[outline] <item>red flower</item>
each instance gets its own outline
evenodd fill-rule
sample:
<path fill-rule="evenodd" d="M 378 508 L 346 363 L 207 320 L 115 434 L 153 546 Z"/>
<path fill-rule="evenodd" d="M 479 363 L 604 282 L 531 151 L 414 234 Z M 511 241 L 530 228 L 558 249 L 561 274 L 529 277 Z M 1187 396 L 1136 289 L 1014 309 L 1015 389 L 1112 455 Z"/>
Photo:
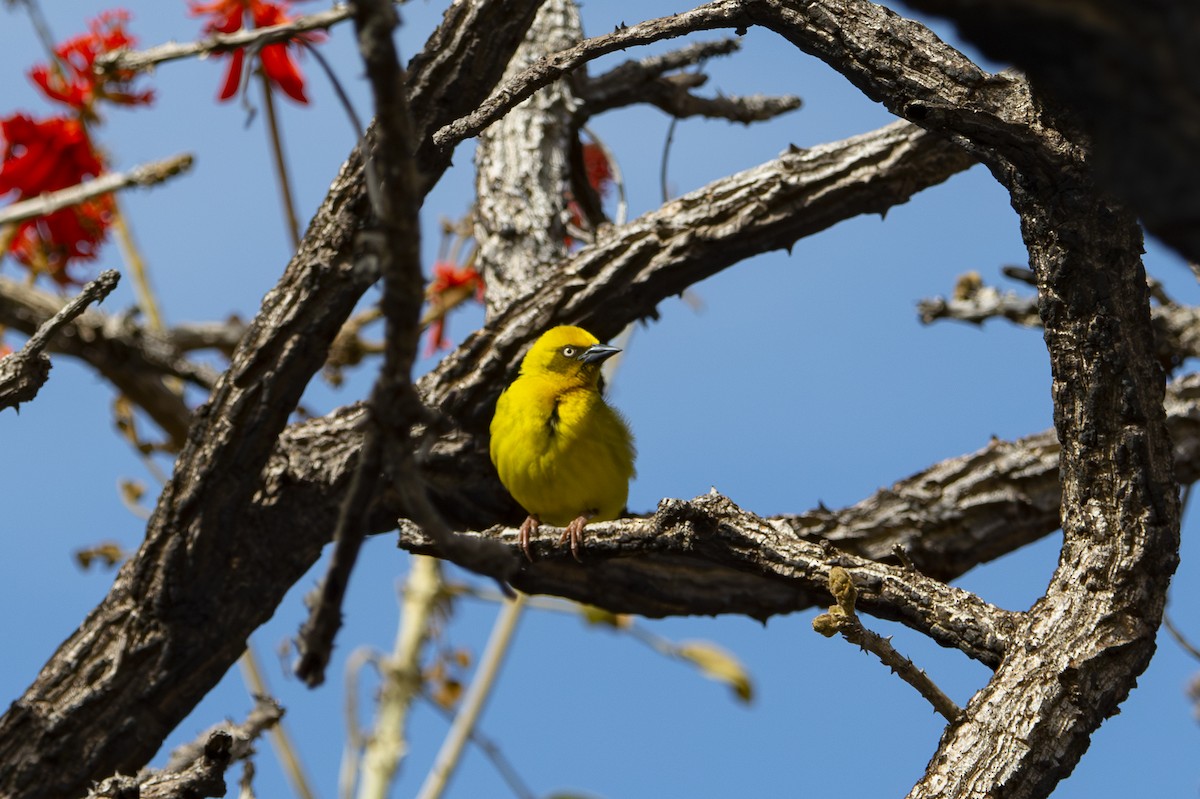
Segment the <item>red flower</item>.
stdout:
<path fill-rule="evenodd" d="M 482 277 L 473 266 L 459 267 L 450 261 L 439 261 L 434 264 L 434 278 L 426 290 L 426 297 L 429 307 L 422 320 L 422 324 L 431 324 L 426 354 L 431 355 L 438 350 L 449 347 L 449 342 L 445 337 L 445 327 L 446 317 L 450 310 L 473 296 L 479 301 L 483 300 L 484 285 Z"/>
<path fill-rule="evenodd" d="M 95 177 L 103 172 L 103 165 L 93 150 L 83 123 L 76 119 L 56 116 L 39 122 L 24 114 L 17 114 L 0 121 L 0 136 L 3 140 L 3 159 L 0 165 L 0 195 L 15 191 L 24 199 L 77 184 L 83 177 Z"/>
<path fill-rule="evenodd" d="M 131 85 L 137 74 L 127 71 L 119 71 L 101 77 L 92 72 L 96 59 L 101 54 L 132 46 L 137 42 L 123 28 L 131 16 L 125 10 L 106 11 L 88 23 L 89 32 L 65 41 L 55 49 L 56 60 L 48 65 L 38 65 L 30 70 L 29 76 L 47 97 L 72 107 L 87 117 L 95 117 L 95 104 L 99 99 L 122 105 L 149 104 L 154 97 L 151 91 L 134 92 Z"/>
<path fill-rule="evenodd" d="M 586 176 L 588 183 L 596 193 L 602 197 L 606 195 L 613 182 L 613 172 L 605 151 L 600 145 L 593 142 L 583 143 L 582 150 Z"/>
<path fill-rule="evenodd" d="M 78 184 L 84 179 L 100 175 L 104 170 L 103 164 L 93 149 L 83 124 L 79 119 L 59 117 L 38 121 L 19 113 L 0 121 L 0 137 L 4 141 L 0 165 L 0 195 L 15 193 L 15 202 Z M 103 196 L 51 214 L 18 223 L 7 248 L 20 262 L 38 271 L 44 271 L 61 284 L 76 282 L 69 272 L 72 261 L 94 259 L 111 223 L 112 197 Z"/>
<path fill-rule="evenodd" d="M 217 0 L 207 3 L 191 0 L 190 11 L 193 15 L 207 15 L 211 17 L 204 30 L 207 34 L 236 32 L 244 27 L 248 12 L 255 29 L 286 23 L 291 20 L 290 5 L 286 0 L 276 3 L 263 0 Z M 323 38 L 319 33 L 300 34 L 290 41 L 267 45 L 260 50 L 260 62 L 268 80 L 297 102 L 304 104 L 308 102 L 304 89 L 304 78 L 288 50 L 289 45 L 296 41 L 318 42 Z M 232 52 L 225 78 L 218 96 L 221 101 L 231 99 L 238 91 L 244 64 L 245 50 L 239 49 Z"/>

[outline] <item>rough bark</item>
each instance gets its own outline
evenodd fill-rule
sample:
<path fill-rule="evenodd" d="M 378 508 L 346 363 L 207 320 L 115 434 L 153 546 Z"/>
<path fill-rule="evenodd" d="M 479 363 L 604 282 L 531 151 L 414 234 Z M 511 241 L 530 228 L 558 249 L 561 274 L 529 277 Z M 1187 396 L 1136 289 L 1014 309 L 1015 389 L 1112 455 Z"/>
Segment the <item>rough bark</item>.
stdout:
<path fill-rule="evenodd" d="M 377 277 L 356 259 L 357 235 L 366 216 L 360 159 L 356 153 L 344 166 L 279 284 L 269 293 L 208 403 L 196 412 L 185 449 L 149 523 L 145 543 L 121 571 L 108 596 L 51 658 L 33 685 L 0 720 L 0 794 L 33 797 L 81 794 L 89 781 L 120 771 L 130 773 L 145 763 L 173 727 L 216 682 L 243 649 L 247 635 L 272 614 L 276 603 L 253 597 L 264 559 L 295 582 L 316 553 L 295 543 L 302 555 L 258 548 L 244 533 L 254 525 L 253 501 L 264 468 L 305 385 L 322 364 L 329 345 L 361 294 Z M 434 127 L 475 106 L 502 72 L 537 6 L 536 0 L 456 3 L 413 65 L 409 97 L 420 140 L 427 140 Z M 417 154 L 427 190 L 448 162 L 448 155 L 430 148 Z M 327 510 L 311 518 L 310 534 L 325 520 L 323 541 L 332 529 Z"/>
<path fill-rule="evenodd" d="M 493 128 L 480 136 L 476 154 L 476 182 L 475 237 L 478 244 L 478 261 L 487 286 L 485 298 L 489 316 L 500 311 L 558 269 L 567 247 L 567 221 L 564 195 L 570 183 L 569 148 L 574 131 L 570 123 L 578 102 L 569 79 L 548 85 L 523 102 Z M 576 44 L 582 37 L 578 9 L 572 1 L 549 0 L 539 12 L 503 77 L 506 81 L 536 60 Z"/>
<path fill-rule="evenodd" d="M 1012 63 L 1026 71 L 1040 88 L 1072 111 L 1095 142 L 1095 160 L 1100 178 L 1114 191 L 1129 201 L 1151 231 L 1191 261 L 1200 263 L 1200 197 L 1195 176 L 1200 173 L 1200 6 L 1188 0 L 1157 0 L 1133 4 L 1112 0 L 1081 0 L 1069 3 L 1045 3 L 1034 0 L 912 0 L 911 6 L 947 16 L 957 23 L 960 33 L 993 59 Z"/>
<path fill-rule="evenodd" d="M 1053 372 L 1062 514 L 1050 504 L 1053 445 L 1044 439 L 1017 476 L 1042 475 L 994 507 L 1064 528 L 1064 554 L 1046 597 L 1027 613 L 1009 613 L 928 577 L 804 540 L 802 519 L 767 523 L 718 498 L 665 503 L 653 519 L 600 526 L 587 551 L 598 562 L 589 570 L 548 557 L 514 577 L 514 584 L 656 613 L 785 612 L 820 599 L 832 564 L 851 571 L 867 610 L 912 626 L 997 668 L 994 677 L 950 727 L 913 796 L 1045 797 L 1078 760 L 1098 723 L 1116 710 L 1153 651 L 1154 637 L 1177 546 L 1178 510 L 1136 226 L 1132 215 L 1096 187 L 1089 141 L 1016 75 L 988 75 L 923 28 L 862 0 L 827 0 L 792 6 L 773 0 L 724 0 L 581 44 L 544 73 L 551 79 L 595 54 L 702 29 L 766 26 L 839 70 L 868 95 L 932 133 L 918 133 L 903 123 L 846 143 L 801 151 L 678 200 L 586 248 L 511 303 L 418 386 L 424 401 L 442 415 L 430 423 L 439 440 L 419 464 L 453 522 L 489 524 L 511 512 L 486 464 L 482 436 L 496 394 L 529 339 L 549 323 L 581 322 L 605 338 L 692 282 L 752 254 L 784 246 L 851 213 L 882 210 L 969 163 L 954 141 L 986 164 L 1012 194 L 1035 272 Z M 139 766 L 178 719 L 211 687 L 323 545 L 360 452 L 362 413 L 358 408 L 285 429 L 286 417 L 359 294 L 375 277 L 356 260 L 356 237 L 367 215 L 357 158 L 351 159 L 310 229 L 304 245 L 242 341 L 209 404 L 199 411 L 174 477 L 150 522 L 146 544 L 120 574 L 111 593 L 49 662 L 31 688 L 0 721 L 0 793 L 41 797 L 78 793 L 88 779 Z M 432 143 L 434 130 L 476 106 L 516 44 L 534 3 L 457 3 L 412 69 L 410 100 L 422 147 L 416 155 L 428 188 L 449 155 Z M 958 463 L 945 478 L 965 503 L 987 479 Z M 978 533 L 996 518 L 956 503 L 941 516 Z M 920 559 L 937 557 L 904 517 L 893 535 Z M 1194 398 L 1175 448 L 1197 463 Z M 363 523 L 375 531 L 393 524 L 395 507 L 371 507 Z M 914 500 L 927 483 L 895 492 L 898 501 L 936 507 L 942 497 Z M 879 535 L 843 543 L 877 552 L 891 540 Z M 984 470 L 1006 455 L 998 445 L 976 456 Z M 406 545 L 426 552 L 439 548 L 405 528 Z M 968 564 L 971 557 L 949 545 L 956 558 L 938 576 Z M 830 535 L 829 511 L 816 513 L 821 535 Z"/>

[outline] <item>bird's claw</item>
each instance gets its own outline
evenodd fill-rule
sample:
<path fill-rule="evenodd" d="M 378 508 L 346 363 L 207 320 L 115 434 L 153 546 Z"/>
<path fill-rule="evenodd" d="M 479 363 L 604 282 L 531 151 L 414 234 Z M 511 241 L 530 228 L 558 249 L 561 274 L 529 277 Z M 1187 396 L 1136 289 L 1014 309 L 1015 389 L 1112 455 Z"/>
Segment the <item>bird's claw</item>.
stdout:
<path fill-rule="evenodd" d="M 569 523 L 565 529 L 558 542 L 560 546 L 569 540 L 572 555 L 576 561 L 582 563 L 581 550 L 585 525 L 592 519 L 592 514 L 585 514 L 578 517 Z"/>
<path fill-rule="evenodd" d="M 518 542 L 528 561 L 533 562 L 534 558 L 532 552 L 530 539 L 533 534 L 536 534 L 540 525 L 540 521 L 536 516 L 530 515 L 526 519 L 521 525 L 518 532 Z"/>

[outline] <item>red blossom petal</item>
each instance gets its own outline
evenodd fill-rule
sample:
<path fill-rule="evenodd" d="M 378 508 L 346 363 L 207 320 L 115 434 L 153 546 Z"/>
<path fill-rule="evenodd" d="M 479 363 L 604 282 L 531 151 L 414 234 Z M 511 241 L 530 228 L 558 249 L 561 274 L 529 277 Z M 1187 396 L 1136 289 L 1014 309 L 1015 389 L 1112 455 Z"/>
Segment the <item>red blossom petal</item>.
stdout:
<path fill-rule="evenodd" d="M 194 16 L 208 16 L 212 17 L 204 27 L 205 33 L 231 33 L 243 28 L 246 5 L 240 0 L 218 0 L 208 4 L 193 2 L 189 4 L 189 13 Z"/>
<path fill-rule="evenodd" d="M 227 101 L 236 95 L 240 84 L 244 61 L 244 50 L 239 49 L 232 52 L 225 77 L 218 95 L 219 101 Z"/>
<path fill-rule="evenodd" d="M 270 80 L 291 98 L 302 104 L 308 103 L 304 90 L 304 79 L 296 64 L 288 52 L 284 44 L 274 44 L 263 47 L 260 57 L 264 72 Z"/>

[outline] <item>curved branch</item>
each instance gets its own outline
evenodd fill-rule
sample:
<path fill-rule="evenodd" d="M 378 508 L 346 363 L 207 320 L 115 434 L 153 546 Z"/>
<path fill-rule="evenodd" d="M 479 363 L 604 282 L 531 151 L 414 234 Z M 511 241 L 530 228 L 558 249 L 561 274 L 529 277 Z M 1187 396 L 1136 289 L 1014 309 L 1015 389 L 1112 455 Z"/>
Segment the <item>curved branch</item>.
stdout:
<path fill-rule="evenodd" d="M 1050 4 L 1029 0 L 913 0 L 912 6 L 944 15 L 957 22 L 960 33 L 994 59 L 1012 62 L 1036 80 L 1039 86 L 1072 109 L 1095 140 L 1098 169 L 1109 186 L 1132 202 L 1150 230 L 1190 260 L 1200 262 L 1200 193 L 1196 187 L 1200 168 L 1200 105 L 1197 101 L 1195 54 L 1200 51 L 1200 6 L 1188 0 L 1170 0 L 1133 4 L 1110 0 L 1084 0 Z"/>

